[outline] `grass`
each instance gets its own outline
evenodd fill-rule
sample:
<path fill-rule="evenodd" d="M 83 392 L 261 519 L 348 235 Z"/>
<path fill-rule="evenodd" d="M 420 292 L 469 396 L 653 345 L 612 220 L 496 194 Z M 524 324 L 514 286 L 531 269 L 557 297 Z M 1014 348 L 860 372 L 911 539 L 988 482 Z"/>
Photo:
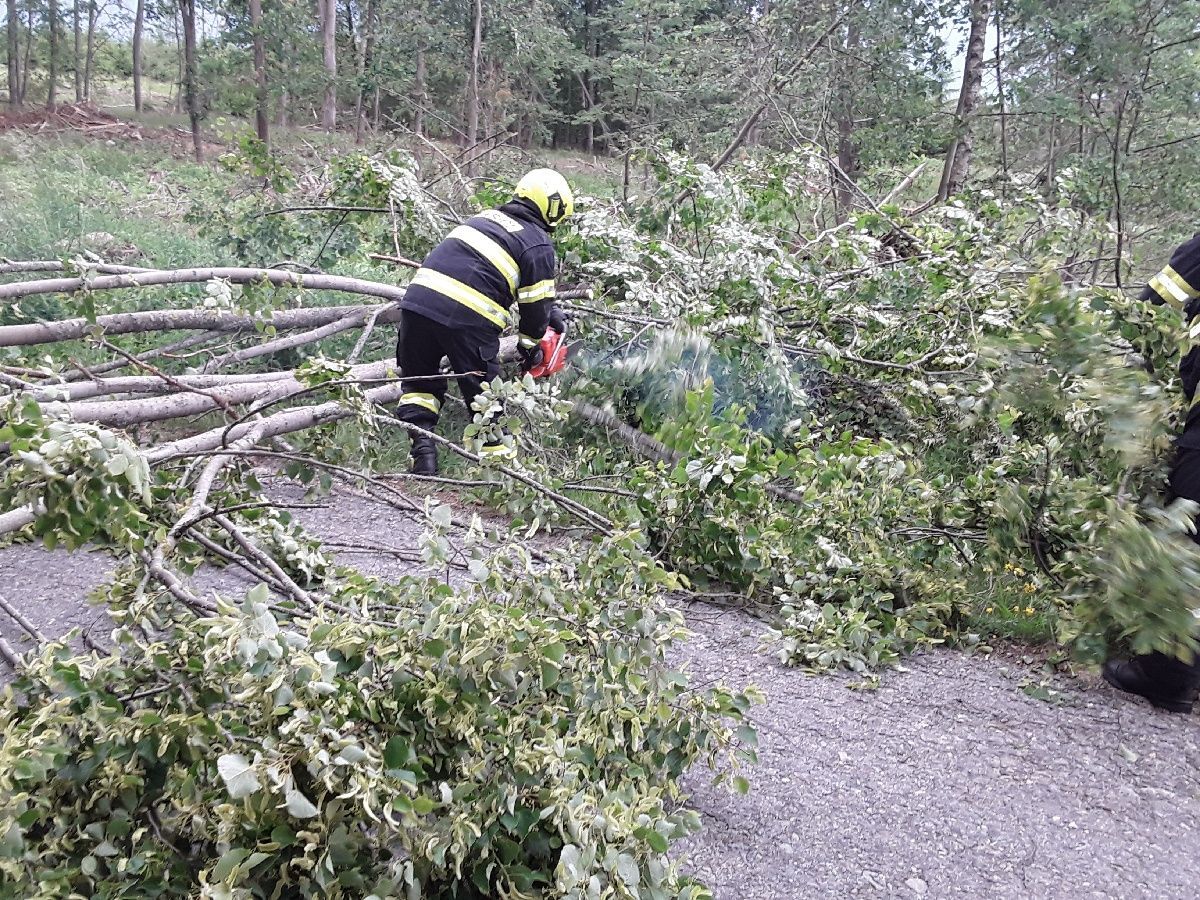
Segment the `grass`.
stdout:
<path fill-rule="evenodd" d="M 113 143 L 71 135 L 35 136 L 12 130 L 0 135 L 0 237 L 4 255 L 13 259 L 59 258 L 88 250 L 135 263 L 168 267 L 214 258 L 215 250 L 182 220 L 193 197 L 226 189 L 229 179 L 223 172 L 164 154 L 162 144 L 130 142 Z"/>

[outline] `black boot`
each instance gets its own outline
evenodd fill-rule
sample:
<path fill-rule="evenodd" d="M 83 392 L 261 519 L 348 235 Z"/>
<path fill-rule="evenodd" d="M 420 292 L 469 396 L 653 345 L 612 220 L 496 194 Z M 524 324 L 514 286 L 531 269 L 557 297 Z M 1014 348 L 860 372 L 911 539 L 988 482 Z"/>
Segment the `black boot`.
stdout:
<path fill-rule="evenodd" d="M 411 450 L 412 462 L 411 470 L 413 474 L 434 476 L 438 474 L 438 465 L 436 444 L 432 438 L 425 435 L 417 434 L 412 436 L 412 446 Z"/>
<path fill-rule="evenodd" d="M 1144 697 L 1155 707 L 1173 712 L 1191 713 L 1200 688 L 1200 659 L 1190 665 L 1160 652 L 1135 657 L 1127 662 L 1110 661 L 1104 665 L 1103 677 L 1110 684 L 1119 690 Z"/>

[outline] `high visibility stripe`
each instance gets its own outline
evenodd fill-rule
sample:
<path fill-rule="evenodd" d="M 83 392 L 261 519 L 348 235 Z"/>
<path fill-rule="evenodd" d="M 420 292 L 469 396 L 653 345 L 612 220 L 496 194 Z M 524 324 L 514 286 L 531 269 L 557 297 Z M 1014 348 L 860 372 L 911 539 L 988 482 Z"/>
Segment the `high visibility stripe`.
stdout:
<path fill-rule="evenodd" d="M 423 267 L 418 270 L 411 283 L 428 288 L 467 307 L 502 329 L 507 325 L 508 310 L 477 290 L 461 282 L 442 273 Z"/>
<path fill-rule="evenodd" d="M 547 279 L 533 285 L 522 287 L 518 294 L 518 299 L 519 303 L 528 303 L 537 302 L 555 296 L 555 285 L 553 279 Z"/>
<path fill-rule="evenodd" d="M 1187 301 L 1200 296 L 1200 291 L 1194 288 L 1170 266 L 1167 266 L 1150 280 L 1150 287 L 1161 297 L 1176 308 L 1182 308 Z"/>
<path fill-rule="evenodd" d="M 422 407 L 436 414 L 440 412 L 440 403 L 436 397 L 432 394 L 423 392 L 410 392 L 402 395 L 398 401 L 400 405 L 413 405 Z"/>
<path fill-rule="evenodd" d="M 514 448 L 504 444 L 483 445 L 480 451 L 480 457 L 499 459 L 515 457 L 516 453 Z"/>
<path fill-rule="evenodd" d="M 466 244 L 487 260 L 506 280 L 512 293 L 516 291 L 519 277 L 519 267 L 510 254 L 497 242 L 482 232 L 469 225 L 461 225 L 452 230 L 448 236 Z"/>
<path fill-rule="evenodd" d="M 519 334 L 519 346 L 524 349 L 528 349 L 536 346 L 540 343 L 539 339 L 523 334 Z"/>

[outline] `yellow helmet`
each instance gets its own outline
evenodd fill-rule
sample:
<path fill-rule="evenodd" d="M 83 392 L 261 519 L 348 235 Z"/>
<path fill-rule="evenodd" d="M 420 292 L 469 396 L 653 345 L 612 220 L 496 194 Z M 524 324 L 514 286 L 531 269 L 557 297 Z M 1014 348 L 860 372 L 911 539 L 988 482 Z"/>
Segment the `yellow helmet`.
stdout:
<path fill-rule="evenodd" d="M 514 193 L 515 197 L 525 199 L 533 203 L 547 225 L 553 228 L 572 215 L 574 208 L 573 194 L 565 178 L 554 170 L 543 168 L 528 171 L 518 182 Z"/>

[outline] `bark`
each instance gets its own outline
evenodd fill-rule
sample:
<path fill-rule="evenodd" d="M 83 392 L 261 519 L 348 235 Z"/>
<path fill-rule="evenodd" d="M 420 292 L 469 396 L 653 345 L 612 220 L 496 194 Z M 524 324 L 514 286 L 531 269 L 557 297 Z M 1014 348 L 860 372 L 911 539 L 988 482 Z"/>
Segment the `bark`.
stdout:
<path fill-rule="evenodd" d="M 1001 171 L 1007 178 L 1009 167 L 1009 156 L 1006 105 L 1004 90 L 1002 52 L 1003 41 L 1000 6 L 997 2 L 995 14 L 996 52 L 996 69 L 1001 155 Z"/>
<path fill-rule="evenodd" d="M 368 320 L 377 319 L 378 307 L 357 311 L 321 327 L 276 339 L 262 344 L 245 348 L 216 357 L 207 362 L 202 369 L 202 373 L 211 373 L 231 363 L 242 362 L 318 341 L 354 328 L 361 328 Z"/>
<path fill-rule="evenodd" d="M 473 0 L 472 9 L 472 24 L 468 82 L 466 147 L 473 148 L 478 142 L 480 108 L 481 102 L 479 80 L 479 75 L 482 40 L 482 0 Z M 467 166 L 467 176 L 474 176 L 475 163 L 472 159 Z"/>
<path fill-rule="evenodd" d="M 355 144 L 362 144 L 367 122 L 366 104 L 369 91 L 367 74 L 374 66 L 374 52 L 377 11 L 377 0 L 368 0 L 362 25 L 362 39 L 359 45 L 357 72 L 358 86 L 355 110 Z"/>
<path fill-rule="evenodd" d="M 81 0 L 73 0 L 73 75 L 75 99 L 76 103 L 81 103 L 83 99 L 82 38 L 82 27 Z"/>
<path fill-rule="evenodd" d="M 182 15 L 172 16 L 175 40 L 177 63 L 177 78 L 175 84 L 175 94 L 172 109 L 177 114 L 183 112 L 183 97 L 185 90 L 184 84 L 185 80 L 185 70 L 183 45 L 179 21 Z"/>
<path fill-rule="evenodd" d="M 423 137 L 425 133 L 425 110 L 428 100 L 426 93 L 426 57 L 424 45 L 420 44 L 416 51 L 416 64 L 414 86 L 414 91 L 416 107 L 413 118 L 412 129 L 415 134 Z"/>
<path fill-rule="evenodd" d="M 59 59 L 59 45 L 58 4 L 57 0 L 49 0 L 48 7 L 49 52 L 48 69 L 48 85 L 46 105 L 47 109 L 53 109 L 56 101 Z"/>
<path fill-rule="evenodd" d="M 156 310 L 99 316 L 94 324 L 83 318 L 47 322 L 0 326 L 0 346 L 15 346 L 78 339 L 86 336 L 94 326 L 111 335 L 161 330 L 209 330 L 222 332 L 252 330 L 257 324 L 252 317 L 232 313 L 194 310 Z M 403 298 L 404 288 L 340 276 L 303 275 L 275 270 L 241 269 L 159 270 L 142 274 L 95 277 L 88 286 L 90 290 L 107 290 L 171 284 L 203 283 L 218 277 L 239 284 L 267 281 L 275 285 L 335 291 L 378 297 L 394 303 Z M 277 330 L 321 327 L 364 307 L 340 306 L 275 311 L 269 321 Z M 76 291 L 85 286 L 80 278 L 60 278 L 0 285 L 0 301 L 35 295 Z M 393 321 L 390 314 L 380 317 L 380 322 Z"/>
<path fill-rule="evenodd" d="M 838 67 L 837 106 L 837 122 L 838 140 L 836 157 L 840 171 L 834 176 L 836 217 L 838 224 L 847 221 L 854 207 L 856 177 L 859 166 L 859 157 L 854 135 L 854 117 L 855 101 L 852 81 L 853 67 L 858 64 L 855 58 L 861 43 L 859 29 L 853 21 L 848 24 L 845 46 L 847 52 L 840 57 Z"/>
<path fill-rule="evenodd" d="M 31 4 L 27 10 L 26 18 L 25 41 L 21 78 L 21 99 L 28 97 L 29 83 L 30 74 L 32 69 L 31 63 L 35 21 L 34 12 Z"/>
<path fill-rule="evenodd" d="M 263 30 L 262 0 L 249 0 L 249 10 L 252 32 L 254 73 L 256 102 L 255 111 L 256 132 L 259 140 L 269 147 L 268 90 L 265 45 L 265 36 Z"/>
<path fill-rule="evenodd" d="M 88 7 L 88 24 L 86 38 L 85 69 L 83 83 L 85 101 L 90 101 L 92 97 L 93 76 L 95 67 L 96 33 L 100 10 L 95 0 L 89 0 Z"/>
<path fill-rule="evenodd" d="M 7 24 L 6 28 L 7 44 L 7 72 L 9 99 L 9 104 L 12 109 L 20 109 L 22 102 L 20 59 L 20 24 L 16 0 L 6 0 L 6 6 Z"/>
<path fill-rule="evenodd" d="M 133 35 L 132 40 L 132 70 L 135 112 L 141 114 L 144 110 L 144 100 L 142 83 L 143 67 L 143 37 L 145 14 L 145 0 L 136 0 L 136 4 Z"/>
<path fill-rule="evenodd" d="M 585 151 L 589 154 L 595 154 L 595 123 L 592 117 L 595 106 L 595 92 L 592 74 L 598 52 L 594 23 L 596 12 L 596 0 L 585 0 L 584 35 L 584 47 L 588 60 L 587 67 L 581 76 L 580 83 L 584 103 L 588 116 L 585 132 Z"/>
<path fill-rule="evenodd" d="M 336 47 L 336 0 L 318 0 L 318 7 L 323 45 L 323 61 L 326 81 L 322 111 L 322 127 L 327 131 L 332 131 L 336 128 L 337 76 Z"/>
<path fill-rule="evenodd" d="M 986 32 L 990 16 L 992 0 L 970 0 L 970 30 L 961 88 L 956 112 L 957 134 L 947 153 L 938 194 L 939 199 L 944 201 L 950 196 L 961 191 L 966 182 L 970 166 L 973 147 L 973 120 L 981 90 Z"/>
<path fill-rule="evenodd" d="M 198 94 L 198 77 L 196 31 L 196 13 L 195 0 L 178 0 L 181 15 L 184 40 L 185 85 L 186 103 L 191 129 L 194 158 L 197 163 L 203 163 L 203 149 L 200 128 L 200 102 Z"/>

